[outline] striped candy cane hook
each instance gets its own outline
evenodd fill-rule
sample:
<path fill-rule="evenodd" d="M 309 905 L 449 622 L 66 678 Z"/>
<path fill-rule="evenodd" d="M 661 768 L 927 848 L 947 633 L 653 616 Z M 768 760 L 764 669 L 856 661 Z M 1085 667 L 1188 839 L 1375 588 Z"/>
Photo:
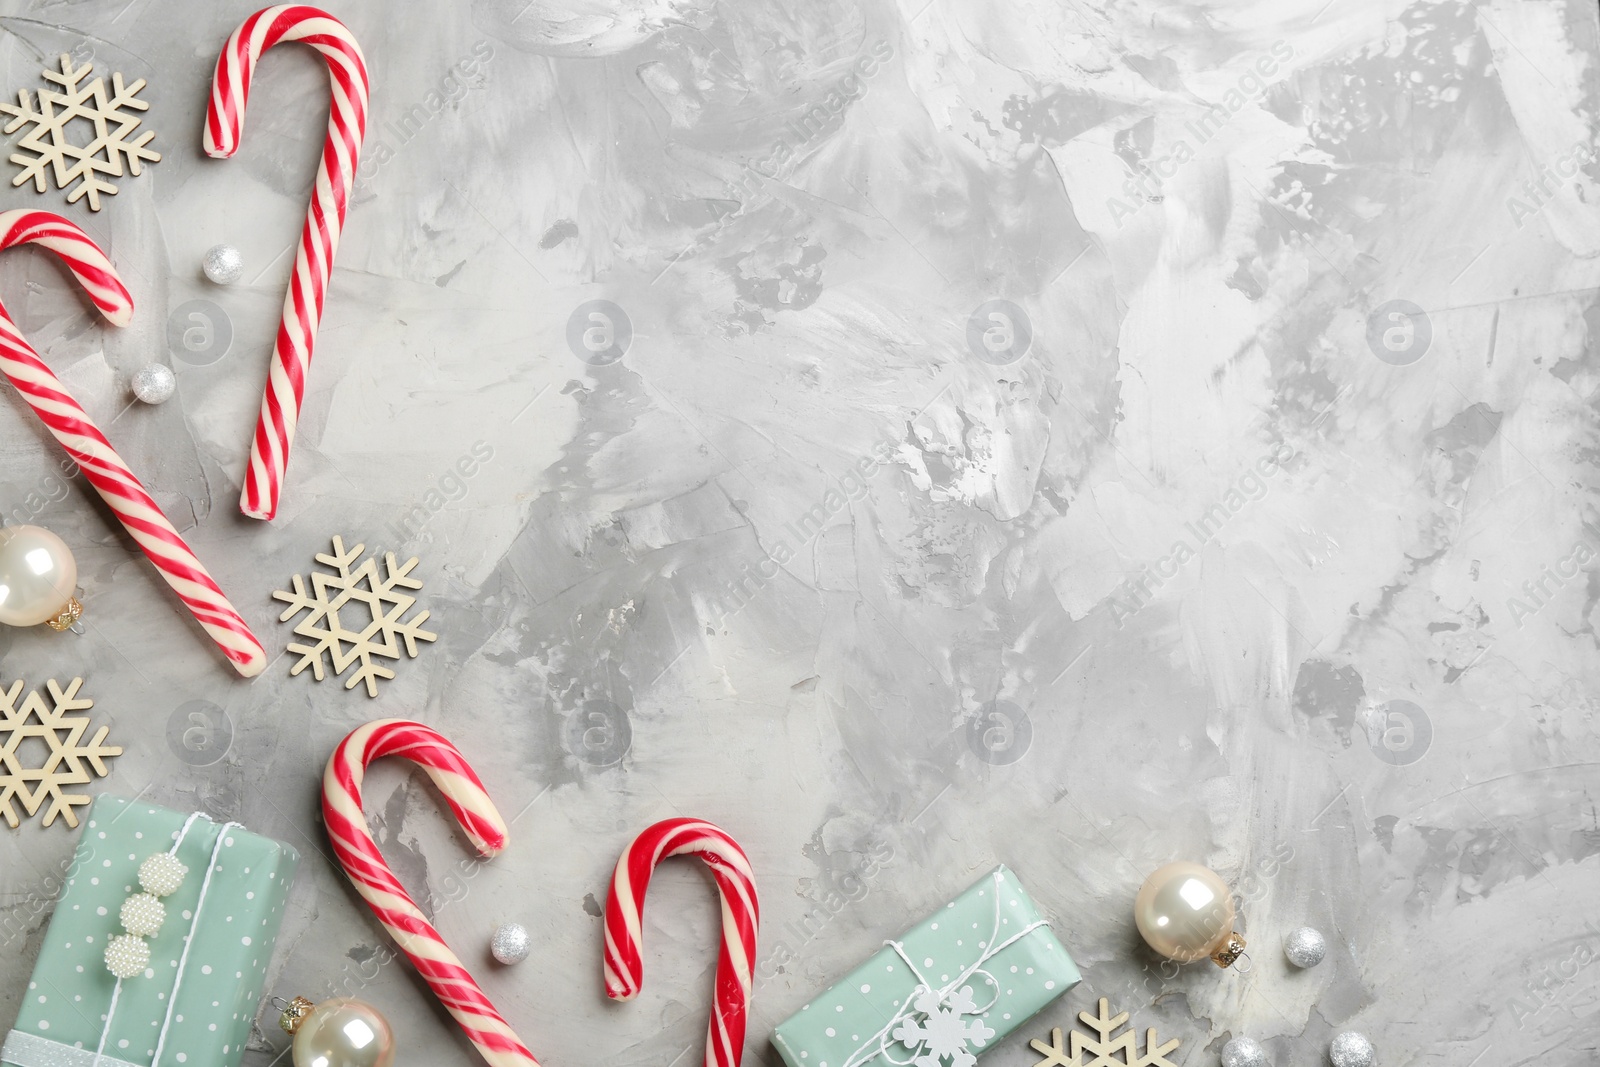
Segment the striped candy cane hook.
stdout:
<path fill-rule="evenodd" d="M 757 894 L 749 859 L 731 836 L 711 823 L 696 819 L 676 818 L 658 822 L 641 833 L 622 854 L 615 869 L 605 911 L 604 979 L 607 995 L 616 1000 L 631 1000 L 641 989 L 643 964 L 640 945 L 642 907 L 653 871 L 664 858 L 681 855 L 696 855 L 708 866 L 720 892 L 722 916 L 722 933 L 704 1067 L 740 1067 L 750 1003 L 759 914 Z"/>
<path fill-rule="evenodd" d="M 276 515 L 331 273 L 358 164 L 368 111 L 368 74 L 361 49 L 344 24 L 318 8 L 300 5 L 267 7 L 246 19 L 230 36 L 217 62 L 203 140 L 206 153 L 215 158 L 229 158 L 238 150 L 253 71 L 262 53 L 280 42 L 300 42 L 317 50 L 328 63 L 333 97 L 327 135 L 284 306 L 241 497 L 241 509 L 247 516 L 269 520 Z"/>
<path fill-rule="evenodd" d="M 49 369 L 0 306 L 0 368 L 78 466 L 170 586 L 243 677 L 252 677 L 263 670 L 267 659 L 260 642 L 95 423 Z M 132 298 L 99 247 L 70 221 L 45 211 L 13 210 L 0 213 L 0 250 L 34 242 L 58 255 L 81 284 L 101 314 L 117 327 L 127 325 L 133 313 Z"/>
<path fill-rule="evenodd" d="M 367 765 L 386 756 L 400 756 L 420 766 L 435 783 L 474 846 L 487 858 L 498 854 L 507 843 L 507 828 L 470 765 L 450 741 L 426 726 L 402 719 L 372 721 L 349 734 L 332 754 L 323 779 L 323 812 L 328 836 L 339 863 L 358 892 L 491 1067 L 540 1067 L 534 1058 L 394 876 L 373 839 L 362 809 L 361 787 Z"/>

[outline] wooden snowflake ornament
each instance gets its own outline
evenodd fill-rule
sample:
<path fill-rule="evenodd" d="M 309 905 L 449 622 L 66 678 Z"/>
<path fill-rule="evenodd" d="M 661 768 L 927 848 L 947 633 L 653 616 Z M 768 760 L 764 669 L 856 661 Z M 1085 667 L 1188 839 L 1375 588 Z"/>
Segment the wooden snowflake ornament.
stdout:
<path fill-rule="evenodd" d="M 436 641 L 436 635 L 420 628 L 431 613 L 425 610 L 405 619 L 417 599 L 401 590 L 419 590 L 423 582 L 408 576 L 418 562 L 416 556 L 399 566 L 393 553 L 385 553 L 386 577 L 380 577 L 375 558 L 357 564 L 366 548 L 363 543 L 346 552 L 341 536 L 333 537 L 333 554 L 316 554 L 315 560 L 336 573 L 312 572 L 310 594 L 302 577 L 295 574 L 290 591 L 274 591 L 273 598 L 290 604 L 280 617 L 281 623 L 304 611 L 309 614 L 294 627 L 294 634 L 316 642 L 312 644 L 289 643 L 288 650 L 301 656 L 290 672 L 293 677 L 311 666 L 316 681 L 325 679 L 323 656 L 325 652 L 336 676 L 358 661 L 360 665 L 345 684 L 347 690 L 364 681 L 369 697 L 377 697 L 377 679 L 393 679 L 395 672 L 372 659 L 376 656 L 399 660 L 401 639 L 410 658 L 418 656 L 417 641 Z"/>
<path fill-rule="evenodd" d="M 73 679 L 64 690 L 53 680 L 46 682 L 50 703 L 33 690 L 19 705 L 18 700 L 26 685 L 19 679 L 8 689 L 0 688 L 0 813 L 14 829 L 21 823 L 12 801 L 18 801 L 27 816 L 34 816 L 47 799 L 51 802 L 42 822 L 46 828 L 61 814 L 70 828 L 79 825 L 73 807 L 90 803 L 90 795 L 66 793 L 64 787 L 90 783 L 90 769 L 99 778 L 108 774 L 104 759 L 121 755 L 122 748 L 104 744 L 110 727 L 103 725 L 87 744 L 82 739 L 91 722 L 87 715 L 76 714 L 94 706 L 91 700 L 76 698 L 83 679 Z M 29 743 L 43 741 L 45 751 Z"/>
<path fill-rule="evenodd" d="M 1110 1015 L 1108 998 L 1100 998 L 1098 1018 L 1082 1011 L 1078 1016 L 1082 1023 L 1098 1032 L 1099 1039 L 1088 1037 L 1074 1029 L 1070 1035 L 1070 1046 L 1064 1044 L 1062 1028 L 1052 1028 L 1050 1044 L 1038 1039 L 1030 1040 L 1030 1046 L 1046 1058 L 1036 1062 L 1035 1067 L 1177 1067 L 1166 1058 L 1182 1043 L 1177 1038 L 1158 1045 L 1156 1029 L 1147 1030 L 1145 1053 L 1138 1053 L 1136 1030 L 1129 1030 L 1113 1039 L 1112 1034 L 1126 1023 L 1129 1017 L 1127 1012 Z M 1082 1059 L 1085 1051 L 1091 1054 L 1088 1060 Z"/>
<path fill-rule="evenodd" d="M 9 159 L 23 168 L 11 183 L 17 187 L 31 179 L 39 193 L 47 191 L 49 177 L 53 177 L 56 188 L 66 191 L 69 204 L 87 197 L 91 211 L 100 210 L 100 194 L 115 195 L 119 189 L 106 177 L 122 177 L 125 163 L 132 176 L 140 175 L 142 161 L 159 162 L 160 154 L 146 147 L 156 134 L 148 130 L 131 140 L 142 119 L 128 112 L 148 110 L 149 103 L 137 97 L 146 84 L 143 78 L 125 86 L 121 72 L 112 74 L 113 93 L 108 97 L 103 77 L 85 83 L 93 65 L 74 68 L 70 54 L 60 56 L 61 73 L 45 70 L 41 77 L 60 86 L 62 91 L 40 89 L 35 103 L 26 89 L 19 91 L 17 105 L 0 103 L 0 112 L 13 116 L 3 129 L 9 135 L 27 123 L 30 127 Z M 75 145 L 68 135 L 78 119 L 87 120 L 94 134 L 87 145 Z"/>

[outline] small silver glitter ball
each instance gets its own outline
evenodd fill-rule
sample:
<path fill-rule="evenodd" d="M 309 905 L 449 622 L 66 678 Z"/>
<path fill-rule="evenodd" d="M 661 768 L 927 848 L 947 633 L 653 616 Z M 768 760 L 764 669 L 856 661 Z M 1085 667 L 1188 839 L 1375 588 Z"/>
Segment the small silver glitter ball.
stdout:
<path fill-rule="evenodd" d="M 1375 1050 L 1371 1042 L 1363 1034 L 1353 1031 L 1345 1031 L 1336 1035 L 1331 1042 L 1329 1054 L 1334 1067 L 1373 1067 L 1376 1059 Z"/>
<path fill-rule="evenodd" d="M 1321 962 L 1326 952 L 1326 943 L 1322 934 L 1312 927 L 1301 927 L 1291 932 L 1285 939 L 1284 951 L 1289 961 L 1299 968 L 1311 968 Z"/>
<path fill-rule="evenodd" d="M 132 390 L 137 398 L 146 404 L 160 404 L 171 398 L 176 388 L 176 379 L 172 369 L 162 364 L 153 363 L 143 367 L 134 374 L 132 381 Z"/>
<path fill-rule="evenodd" d="M 1224 1067 L 1267 1067 L 1268 1063 L 1266 1053 L 1260 1043 L 1249 1037 L 1239 1036 L 1227 1042 L 1221 1053 L 1221 1061 Z"/>
<path fill-rule="evenodd" d="M 528 956 L 530 949 L 530 939 L 527 930 L 520 924 L 509 922 L 498 926 L 492 936 L 490 948 L 493 957 L 502 964 L 514 964 L 522 961 Z"/>
<path fill-rule="evenodd" d="M 242 275 L 244 267 L 242 256 L 238 249 L 228 244 L 219 244 L 209 249 L 204 255 L 202 269 L 207 278 L 214 283 L 221 285 L 231 284 L 239 279 Z"/>

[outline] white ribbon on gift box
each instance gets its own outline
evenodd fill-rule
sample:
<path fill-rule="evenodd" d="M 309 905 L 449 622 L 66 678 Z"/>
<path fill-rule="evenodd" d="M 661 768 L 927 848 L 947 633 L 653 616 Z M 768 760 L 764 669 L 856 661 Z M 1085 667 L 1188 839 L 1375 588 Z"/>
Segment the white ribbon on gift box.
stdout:
<path fill-rule="evenodd" d="M 995 987 L 995 998 L 983 1008 L 967 1014 L 980 1015 L 991 1008 L 999 996 L 999 982 L 982 966 L 997 954 L 1039 928 L 1050 925 L 1045 919 L 1036 920 L 1003 942 L 995 944 L 1001 925 L 1000 904 L 1002 876 L 997 870 L 993 875 L 995 891 L 995 911 L 993 927 L 984 952 L 977 960 L 946 985 L 936 988 L 923 975 L 898 941 L 884 941 L 885 946 L 893 949 L 918 979 L 918 983 L 896 1013 L 882 1029 L 867 1039 L 844 1063 L 842 1067 L 861 1067 L 879 1056 L 898 1067 L 908 1067 L 916 1060 L 898 1061 L 889 1054 L 890 1044 L 888 1038 L 896 1026 L 904 1020 L 926 1014 L 913 1010 L 913 1006 L 923 993 L 934 993 L 940 1005 L 975 974 L 982 974 Z"/>
<path fill-rule="evenodd" d="M 115 984 L 97 1049 L 93 1051 L 16 1030 L 10 1031 L 0 1052 L 0 1060 L 18 1067 L 143 1067 L 103 1053 L 114 1016 L 122 980 L 119 976 Z M 229 827 L 244 828 L 240 823 L 228 822 L 220 827 L 194 909 L 189 933 L 185 938 L 168 1003 L 167 1013 L 158 1036 L 158 1041 L 149 1067 L 158 1067 L 171 1023 L 189 952 L 220 851 Z M 210 818 L 202 812 L 194 812 L 187 818 L 168 854 L 176 854 L 196 818 Z"/>
<path fill-rule="evenodd" d="M 70 1045 L 13 1029 L 7 1036 L 4 1045 L 0 1049 L 0 1059 L 6 1064 L 18 1067 L 92 1067 L 98 1061 L 100 1067 L 143 1067 L 92 1050 Z"/>

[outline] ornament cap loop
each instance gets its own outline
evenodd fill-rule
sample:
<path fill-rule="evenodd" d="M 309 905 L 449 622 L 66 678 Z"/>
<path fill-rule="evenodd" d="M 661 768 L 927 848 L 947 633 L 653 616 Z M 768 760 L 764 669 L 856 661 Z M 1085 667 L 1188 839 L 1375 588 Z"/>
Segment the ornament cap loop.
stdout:
<path fill-rule="evenodd" d="M 291 1036 L 295 1035 L 306 1018 L 311 1014 L 315 1006 L 313 1002 L 302 996 L 295 996 L 282 1010 L 279 1020 L 280 1027 Z"/>
<path fill-rule="evenodd" d="M 1218 967 L 1225 968 L 1230 966 L 1243 954 L 1247 943 L 1244 938 L 1236 932 L 1230 932 L 1220 947 L 1209 957 Z"/>

